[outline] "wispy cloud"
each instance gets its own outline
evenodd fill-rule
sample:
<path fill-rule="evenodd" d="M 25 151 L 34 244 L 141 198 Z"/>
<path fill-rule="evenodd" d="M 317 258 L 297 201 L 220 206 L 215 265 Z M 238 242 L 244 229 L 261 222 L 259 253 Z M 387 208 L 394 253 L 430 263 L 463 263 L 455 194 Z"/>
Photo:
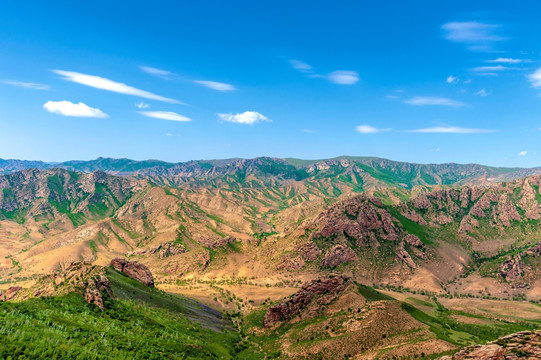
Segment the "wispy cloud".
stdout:
<path fill-rule="evenodd" d="M 299 131 L 306 133 L 311 133 L 309 134 L 316 133 L 316 130 L 310 129 L 302 129 Z"/>
<path fill-rule="evenodd" d="M 159 77 L 163 79 L 169 79 L 172 74 L 172 73 L 168 71 L 147 66 L 139 66 L 139 69 L 144 72 L 154 76 Z"/>
<path fill-rule="evenodd" d="M 293 60 L 289 60 L 289 62 L 293 68 L 299 71 L 306 73 L 311 73 L 312 71 L 312 66 L 301 61 L 292 59 Z"/>
<path fill-rule="evenodd" d="M 472 71 L 477 72 L 491 73 L 503 71 L 511 69 L 510 68 L 505 66 L 499 65 L 495 65 L 497 66 L 482 66 L 473 68 Z"/>
<path fill-rule="evenodd" d="M 528 75 L 528 78 L 530 82 L 532 87 L 537 88 L 541 88 L 541 68 L 539 68 L 533 73 Z"/>
<path fill-rule="evenodd" d="M 90 107 L 85 104 L 81 102 L 76 104 L 68 101 L 49 101 L 43 105 L 43 108 L 50 113 L 57 114 L 65 116 L 74 117 L 99 118 L 107 118 L 110 116 L 105 113 L 99 109 Z"/>
<path fill-rule="evenodd" d="M 201 80 L 195 80 L 194 82 L 198 84 L 214 90 L 225 92 L 235 91 L 236 89 L 233 85 L 225 83 L 213 81 Z"/>
<path fill-rule="evenodd" d="M 185 122 L 192 121 L 192 119 L 174 112 L 160 111 L 140 111 L 139 113 L 144 116 L 158 119 L 174 121 Z"/>
<path fill-rule="evenodd" d="M 19 87 L 37 90 L 46 90 L 50 89 L 50 86 L 48 85 L 37 83 L 18 81 L 9 80 L 5 80 L 0 82 L 2 82 L 2 83 L 14 86 Z"/>
<path fill-rule="evenodd" d="M 499 63 L 512 64 L 527 63 L 532 62 L 530 61 L 532 60 L 528 59 L 506 58 L 500 57 L 499 58 L 490 60 L 486 60 L 485 62 L 490 63 Z"/>
<path fill-rule="evenodd" d="M 229 122 L 241 124 L 246 124 L 250 125 L 261 122 L 268 122 L 272 121 L 265 116 L 257 112 L 253 111 L 244 111 L 246 112 L 234 114 L 230 113 L 221 113 L 217 114 L 220 119 L 224 121 Z"/>
<path fill-rule="evenodd" d="M 76 72 L 60 70 L 51 70 L 55 73 L 61 76 L 65 80 L 99 89 L 123 94 L 136 96 L 142 98 L 164 102 L 178 104 L 184 104 L 177 100 L 165 97 L 143 90 L 118 82 L 105 78 L 97 76 L 84 74 Z"/>
<path fill-rule="evenodd" d="M 369 125 L 360 125 L 356 127 L 356 131 L 363 134 L 373 134 L 381 132 L 391 131 L 391 129 L 385 129 L 377 128 L 373 126 Z"/>
<path fill-rule="evenodd" d="M 458 134 L 469 134 L 490 133 L 498 131 L 496 130 L 488 129 L 470 128 L 451 126 L 437 126 L 435 127 L 423 128 L 411 130 L 406 130 L 403 132 L 418 133 L 437 133 Z"/>
<path fill-rule="evenodd" d="M 526 156 L 528 152 L 526 151 L 522 151 L 518 153 L 517 156 Z"/>
<path fill-rule="evenodd" d="M 467 105 L 463 103 L 452 99 L 440 97 L 425 97 L 417 96 L 419 97 L 414 97 L 410 99 L 405 100 L 404 103 L 417 106 L 439 106 L 458 107 L 462 107 Z"/>
<path fill-rule="evenodd" d="M 485 89 L 484 88 L 476 92 L 476 95 L 480 96 L 485 97 L 491 94 L 485 90 L 487 89 Z"/>
<path fill-rule="evenodd" d="M 446 78 L 446 82 L 450 84 L 457 83 L 459 80 L 459 78 L 452 75 L 450 75 Z"/>
<path fill-rule="evenodd" d="M 333 83 L 343 85 L 352 85 L 358 82 L 359 80 L 359 76 L 357 72 L 355 71 L 339 70 L 331 72 L 328 76 L 328 80 Z"/>
<path fill-rule="evenodd" d="M 359 75 L 356 71 L 348 70 L 337 70 L 325 75 L 319 74 L 314 72 L 312 66 L 306 63 L 299 60 L 288 60 L 292 67 L 300 72 L 307 74 L 308 77 L 313 78 L 321 78 L 326 79 L 331 82 L 335 84 L 344 85 L 353 85 L 359 81 Z"/>
<path fill-rule="evenodd" d="M 150 104 L 142 102 L 139 102 L 135 104 L 136 107 L 140 109 L 145 109 L 150 108 Z"/>
<path fill-rule="evenodd" d="M 489 50 L 492 44 L 507 39 L 507 38 L 498 34 L 498 30 L 500 30 L 502 26 L 497 24 L 491 24 L 474 21 L 469 21 L 465 22 L 449 22 L 442 25 L 442 28 L 445 32 L 445 38 L 451 41 L 467 44 L 470 50 Z"/>

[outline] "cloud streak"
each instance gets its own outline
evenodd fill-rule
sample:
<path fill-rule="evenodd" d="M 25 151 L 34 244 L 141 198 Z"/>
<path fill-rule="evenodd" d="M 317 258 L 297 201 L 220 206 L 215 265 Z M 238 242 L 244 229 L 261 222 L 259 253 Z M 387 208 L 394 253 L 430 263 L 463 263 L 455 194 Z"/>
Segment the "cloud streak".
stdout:
<path fill-rule="evenodd" d="M 253 111 L 244 111 L 246 112 L 234 114 L 230 113 L 221 113 L 217 114 L 220 119 L 227 122 L 242 124 L 252 125 L 256 123 L 263 122 L 268 122 L 272 121 L 265 116 L 257 112 Z"/>
<path fill-rule="evenodd" d="M 429 133 L 450 134 L 469 134 L 492 133 L 498 131 L 496 130 L 489 129 L 469 128 L 453 126 L 437 126 L 435 127 L 423 128 L 411 130 L 406 130 L 403 132 L 414 133 Z"/>
<path fill-rule="evenodd" d="M 500 57 L 499 57 L 500 58 L 490 60 L 486 60 L 485 62 L 490 63 L 500 63 L 511 64 L 528 63 L 532 61 L 528 59 L 504 58 Z"/>
<path fill-rule="evenodd" d="M 335 84 L 344 85 L 352 85 L 358 82 L 359 80 L 359 76 L 357 72 L 355 71 L 342 70 L 338 70 L 330 73 L 327 77 L 329 81 Z"/>
<path fill-rule="evenodd" d="M 440 97 L 429 97 L 417 96 L 419 97 L 414 97 L 410 99 L 405 100 L 404 103 L 416 106 L 438 106 L 457 107 L 461 107 L 466 106 L 466 104 L 452 99 Z"/>
<path fill-rule="evenodd" d="M 76 104 L 68 101 L 49 101 L 42 106 L 47 111 L 51 113 L 71 117 L 99 118 L 107 118 L 110 116 L 105 113 L 99 109 L 90 107 L 85 104 L 81 102 Z"/>
<path fill-rule="evenodd" d="M 484 23 L 473 21 L 468 21 L 466 22 L 449 22 L 442 25 L 442 28 L 445 32 L 444 36 L 446 39 L 454 42 L 466 44 L 470 50 L 488 50 L 493 43 L 505 40 L 508 38 L 496 34 L 501 27 L 501 25 Z"/>
<path fill-rule="evenodd" d="M 369 125 L 360 125 L 355 128 L 357 132 L 364 134 L 373 134 L 382 132 L 391 131 L 391 129 L 383 129 L 377 128 L 373 126 Z"/>
<path fill-rule="evenodd" d="M 48 85 L 37 83 L 19 81 L 7 80 L 3 81 L 1 81 L 2 83 L 14 86 L 19 87 L 37 90 L 46 90 L 50 89 L 50 86 Z"/>
<path fill-rule="evenodd" d="M 148 74 L 168 80 L 172 74 L 172 73 L 168 71 L 147 66 L 139 66 L 139 69 L 144 72 Z"/>
<path fill-rule="evenodd" d="M 51 70 L 56 74 L 60 75 L 64 80 L 95 88 L 98 89 L 122 94 L 135 96 L 147 99 L 176 104 L 184 104 L 177 100 L 165 97 L 143 90 L 118 82 L 102 77 L 69 71 L 59 70 Z"/>
<path fill-rule="evenodd" d="M 227 92 L 235 91 L 236 89 L 233 85 L 225 83 L 213 81 L 201 80 L 195 80 L 194 83 L 198 84 L 216 91 Z"/>
<path fill-rule="evenodd" d="M 187 122 L 192 121 L 192 119 L 174 112 L 160 111 L 140 111 L 139 113 L 144 116 L 152 118 L 160 119 L 165 120 L 183 122 Z"/>

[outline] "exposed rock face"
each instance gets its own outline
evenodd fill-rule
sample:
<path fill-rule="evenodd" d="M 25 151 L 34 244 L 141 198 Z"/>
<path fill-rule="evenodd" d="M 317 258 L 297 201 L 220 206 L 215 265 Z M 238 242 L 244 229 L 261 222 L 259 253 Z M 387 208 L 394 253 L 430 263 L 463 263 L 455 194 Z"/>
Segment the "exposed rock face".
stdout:
<path fill-rule="evenodd" d="M 104 300 L 104 295 L 106 294 L 112 298 L 111 285 L 107 277 L 101 274 L 94 278 L 90 278 L 87 280 L 85 290 L 83 295 L 85 299 L 88 303 L 94 304 L 101 309 L 105 309 Z"/>
<path fill-rule="evenodd" d="M 357 254 L 350 248 L 346 246 L 342 245 L 337 245 L 328 251 L 321 261 L 320 265 L 323 267 L 335 267 L 343 263 L 347 263 L 355 261 L 357 258 Z"/>
<path fill-rule="evenodd" d="M 513 257 L 509 256 L 499 268 L 498 271 L 500 275 L 508 282 L 513 282 L 522 278 L 526 265 L 523 260 L 524 257 L 531 256 L 537 256 L 541 255 L 541 242 L 514 256 Z"/>
<path fill-rule="evenodd" d="M 221 247 L 222 247 L 228 244 L 236 242 L 236 238 L 228 236 L 220 239 L 213 239 L 203 238 L 199 239 L 199 242 L 204 246 L 208 248 L 215 249 Z"/>
<path fill-rule="evenodd" d="M 154 287 L 154 281 L 153 276 L 149 269 L 144 265 L 138 262 L 130 262 L 120 258 L 111 260 L 111 266 L 116 270 L 123 273 L 149 287 Z"/>
<path fill-rule="evenodd" d="M 14 299 L 19 291 L 21 291 L 23 288 L 19 286 L 12 286 L 5 291 L 4 297 L 5 301 L 9 301 Z"/>
<path fill-rule="evenodd" d="M 163 259 L 167 257 L 187 252 L 186 251 L 185 247 L 179 244 L 171 243 L 166 243 L 152 248 L 146 248 L 138 249 L 128 254 L 131 255 L 148 255 L 157 253 L 159 258 Z"/>
<path fill-rule="evenodd" d="M 423 245 L 423 244 L 419 238 L 415 235 L 409 234 L 404 237 L 404 241 L 409 244 L 416 247 L 422 247 Z"/>
<path fill-rule="evenodd" d="M 315 280 L 309 283 L 304 284 L 300 290 L 289 298 L 276 305 L 272 306 L 267 312 L 264 317 L 263 322 L 263 327 L 271 327 L 281 322 L 292 318 L 300 313 L 304 309 L 312 305 L 319 307 L 320 305 L 327 304 L 339 294 L 345 290 L 351 283 L 351 279 L 340 276 L 334 276 L 321 280 Z"/>
<path fill-rule="evenodd" d="M 536 332 L 524 331 L 502 337 L 497 340 L 484 345 L 476 345 L 467 347 L 461 350 L 457 353 L 451 356 L 442 357 L 440 360 L 464 360 L 468 359 L 485 360 L 525 359 L 541 359 L 541 330 L 537 330 Z"/>
<path fill-rule="evenodd" d="M 499 273 L 506 281 L 511 282 L 516 280 L 522 277 L 523 272 L 524 268 L 524 263 L 523 263 L 520 255 L 517 255 L 514 257 L 509 256 L 505 261 L 499 268 Z"/>
<path fill-rule="evenodd" d="M 415 269 L 417 267 L 410 254 L 406 251 L 404 247 L 404 242 L 400 243 L 396 250 L 396 258 L 399 262 L 403 262 L 411 268 Z"/>
<path fill-rule="evenodd" d="M 309 242 L 299 247 L 298 251 L 304 260 L 309 261 L 313 261 L 317 259 L 321 254 L 321 250 L 313 243 Z"/>

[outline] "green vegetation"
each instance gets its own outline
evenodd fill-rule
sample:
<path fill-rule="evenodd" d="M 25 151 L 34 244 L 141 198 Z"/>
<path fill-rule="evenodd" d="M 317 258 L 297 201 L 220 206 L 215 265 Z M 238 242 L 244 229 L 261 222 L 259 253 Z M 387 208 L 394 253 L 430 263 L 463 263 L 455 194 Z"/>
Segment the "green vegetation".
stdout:
<path fill-rule="evenodd" d="M 116 300 L 108 298 L 105 302 L 106 309 L 103 311 L 93 305 L 87 304 L 81 296 L 73 293 L 63 296 L 48 298 L 35 298 L 21 302 L 0 302 L 0 358 L 5 359 L 182 359 L 234 359 L 240 350 L 237 346 L 239 336 L 229 328 L 225 326 L 226 322 L 218 319 L 219 314 L 186 299 L 167 294 L 155 289 L 150 289 L 110 269 L 107 275 L 111 281 Z M 207 319 L 220 328 L 211 328 L 202 320 Z"/>

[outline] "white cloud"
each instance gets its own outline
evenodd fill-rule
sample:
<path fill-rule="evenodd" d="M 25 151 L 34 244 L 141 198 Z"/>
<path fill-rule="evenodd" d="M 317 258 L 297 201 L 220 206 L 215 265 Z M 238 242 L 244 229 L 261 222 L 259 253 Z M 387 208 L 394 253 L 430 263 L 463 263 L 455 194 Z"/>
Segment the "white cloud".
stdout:
<path fill-rule="evenodd" d="M 174 112 L 160 111 L 140 111 L 139 113 L 143 115 L 144 116 L 158 119 L 174 121 L 185 122 L 191 121 L 193 120 L 189 118 Z"/>
<path fill-rule="evenodd" d="M 386 131 L 390 131 L 390 129 L 381 129 L 368 125 L 360 125 L 356 127 L 356 131 L 363 134 L 372 134 Z"/>
<path fill-rule="evenodd" d="M 225 92 L 232 91 L 236 90 L 236 89 L 233 85 L 225 83 L 213 81 L 199 80 L 195 80 L 194 82 L 201 85 L 214 90 Z"/>
<path fill-rule="evenodd" d="M 490 60 L 486 60 L 487 63 L 498 63 L 515 64 L 522 63 L 531 62 L 531 60 L 527 59 L 505 58 L 499 57 L 500 58 Z"/>
<path fill-rule="evenodd" d="M 459 80 L 459 78 L 452 75 L 451 75 L 446 78 L 446 82 L 450 84 L 455 83 L 457 83 Z"/>
<path fill-rule="evenodd" d="M 308 73 L 312 71 L 312 66 L 301 61 L 297 60 L 289 60 L 289 62 L 293 68 L 299 71 L 303 72 Z"/>
<path fill-rule="evenodd" d="M 528 78 L 531 83 L 532 87 L 537 88 L 541 88 L 541 68 L 539 68 L 533 73 L 528 75 Z"/>
<path fill-rule="evenodd" d="M 306 133 L 316 133 L 316 130 L 310 129 L 302 129 L 299 131 Z"/>
<path fill-rule="evenodd" d="M 491 95 L 485 90 L 487 89 L 482 88 L 484 89 L 482 89 L 477 92 L 476 91 L 476 95 L 480 96 L 485 97 L 489 95 Z"/>
<path fill-rule="evenodd" d="M 445 31 L 445 38 L 451 41 L 467 44 L 470 50 L 486 50 L 490 49 L 490 45 L 495 42 L 506 40 L 507 38 L 496 34 L 497 30 L 501 28 L 501 25 L 483 23 L 475 21 L 469 21 L 467 22 L 450 22 L 442 25 L 442 29 Z"/>
<path fill-rule="evenodd" d="M 436 127 L 424 128 L 412 130 L 407 130 L 404 132 L 419 133 L 443 133 L 464 134 L 488 133 L 497 131 L 496 130 L 484 129 L 472 128 L 468 128 L 452 126 L 438 126 Z"/>
<path fill-rule="evenodd" d="M 423 97 L 420 96 L 405 100 L 404 103 L 417 106 L 429 106 L 433 105 L 438 106 L 461 107 L 466 105 L 464 103 L 456 101 L 452 99 L 439 97 Z"/>
<path fill-rule="evenodd" d="M 500 65 L 497 65 L 495 66 L 486 66 L 476 67 L 472 69 L 472 71 L 479 72 L 487 72 L 487 73 L 503 71 L 511 68 Z"/>
<path fill-rule="evenodd" d="M 174 135 L 171 133 L 167 133 L 164 135 L 169 137 Z"/>
<path fill-rule="evenodd" d="M 36 83 L 18 81 L 6 80 L 1 83 L 12 85 L 13 86 L 25 88 L 37 90 L 46 90 L 50 89 L 50 86 L 48 85 Z"/>
<path fill-rule="evenodd" d="M 146 66 L 139 66 L 139 69 L 148 74 L 159 77 L 165 79 L 169 79 L 170 75 L 172 75 L 172 73 L 168 71 L 155 68 Z"/>
<path fill-rule="evenodd" d="M 351 85 L 357 83 L 359 80 L 359 76 L 357 72 L 355 71 L 339 70 L 331 72 L 328 76 L 328 80 L 332 82 L 333 83 L 343 85 Z"/>
<path fill-rule="evenodd" d="M 528 152 L 526 151 L 522 151 L 518 153 L 517 156 L 526 156 Z"/>
<path fill-rule="evenodd" d="M 113 81 L 102 77 L 75 72 L 60 70 L 51 70 L 55 73 L 61 76 L 65 80 L 103 90 L 129 95 L 138 96 L 138 97 L 170 103 L 179 104 L 183 104 L 175 99 L 168 98 L 129 86 L 125 84 Z"/>
<path fill-rule="evenodd" d="M 43 105 L 44 109 L 50 113 L 73 117 L 103 118 L 108 118 L 109 116 L 100 110 L 96 108 L 92 108 L 81 102 L 77 104 L 67 101 L 49 101 Z"/>
<path fill-rule="evenodd" d="M 221 113 L 217 114 L 221 120 L 234 123 L 245 124 L 251 125 L 260 122 L 271 121 L 265 116 L 257 112 L 253 111 L 245 111 L 244 113 L 240 113 L 234 114 L 230 113 L 224 114 L 226 113 Z"/>
<path fill-rule="evenodd" d="M 143 102 L 139 102 L 135 104 L 136 107 L 140 109 L 145 109 L 150 108 L 150 104 L 148 104 Z"/>

